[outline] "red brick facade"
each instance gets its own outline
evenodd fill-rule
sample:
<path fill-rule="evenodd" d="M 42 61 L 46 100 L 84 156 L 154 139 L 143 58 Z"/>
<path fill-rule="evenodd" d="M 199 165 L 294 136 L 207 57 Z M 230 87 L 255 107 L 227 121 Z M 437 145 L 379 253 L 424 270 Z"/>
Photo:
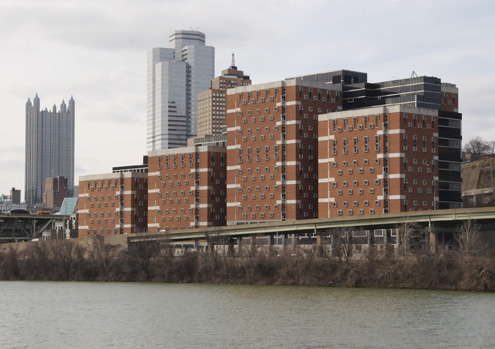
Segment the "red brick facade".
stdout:
<path fill-rule="evenodd" d="M 434 209 L 438 209 L 438 112 L 434 110 L 398 106 L 378 107 L 320 115 L 319 123 L 319 218 L 388 213 Z"/>
<path fill-rule="evenodd" d="M 148 195 L 148 182 L 147 173 L 125 172 L 80 177 L 79 186 L 78 214 L 79 226 L 79 238 L 97 235 L 107 235 L 142 232 L 146 231 L 147 225 Z"/>
<path fill-rule="evenodd" d="M 211 226 L 225 226 L 226 156 L 224 147 L 199 146 L 156 151 L 149 154 L 148 162 L 149 188 L 148 231 L 152 232 L 177 230 Z"/>
<path fill-rule="evenodd" d="M 61 207 L 64 199 L 68 194 L 68 182 L 66 178 L 62 176 L 59 176 L 55 178 L 50 177 L 45 179 L 45 192 L 43 195 L 43 203 L 46 208 Z"/>
<path fill-rule="evenodd" d="M 317 179 L 318 158 L 317 141 L 318 114 L 338 111 L 341 105 L 338 88 L 319 83 L 293 79 L 272 83 L 245 87 L 227 91 L 227 225 L 279 220 L 305 219 L 317 217 L 318 208 Z"/>

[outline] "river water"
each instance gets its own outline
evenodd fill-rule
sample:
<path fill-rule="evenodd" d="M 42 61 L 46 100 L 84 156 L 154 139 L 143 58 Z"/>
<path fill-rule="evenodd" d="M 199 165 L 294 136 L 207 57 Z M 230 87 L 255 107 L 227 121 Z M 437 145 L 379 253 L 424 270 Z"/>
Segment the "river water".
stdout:
<path fill-rule="evenodd" d="M 355 289 L 308 287 L 183 284 L 52 282 L 51 282 L 0 282 L 0 348 L 415 348 L 495 348 L 495 294 L 462 292 L 409 290 Z"/>

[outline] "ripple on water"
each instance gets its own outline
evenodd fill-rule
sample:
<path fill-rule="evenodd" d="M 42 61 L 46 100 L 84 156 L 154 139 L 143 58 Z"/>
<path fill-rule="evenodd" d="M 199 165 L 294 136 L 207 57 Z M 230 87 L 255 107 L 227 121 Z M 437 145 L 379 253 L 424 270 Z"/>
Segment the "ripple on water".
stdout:
<path fill-rule="evenodd" d="M 495 295 L 478 293 L 411 290 L 345 289 L 312 287 L 212 285 L 121 283 L 22 282 L 0 282 L 2 322 L 0 326 L 0 335 L 6 348 L 148 348 L 152 347 L 169 348 L 360 348 L 464 348 L 468 347 L 481 348 L 495 347 Z"/>

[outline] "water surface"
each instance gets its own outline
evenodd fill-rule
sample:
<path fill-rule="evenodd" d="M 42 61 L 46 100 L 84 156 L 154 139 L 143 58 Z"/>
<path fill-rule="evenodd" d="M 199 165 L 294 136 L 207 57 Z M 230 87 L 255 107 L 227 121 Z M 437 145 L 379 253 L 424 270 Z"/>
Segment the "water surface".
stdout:
<path fill-rule="evenodd" d="M 355 289 L 313 287 L 177 284 L 54 282 L 0 282 L 1 348 L 495 348 L 495 294 L 463 292 L 408 290 Z"/>

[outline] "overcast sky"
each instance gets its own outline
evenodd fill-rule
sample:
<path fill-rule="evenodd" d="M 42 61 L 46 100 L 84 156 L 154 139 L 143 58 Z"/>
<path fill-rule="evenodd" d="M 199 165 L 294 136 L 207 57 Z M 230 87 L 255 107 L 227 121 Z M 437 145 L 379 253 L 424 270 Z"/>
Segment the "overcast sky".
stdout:
<path fill-rule="evenodd" d="M 75 184 L 81 175 L 109 173 L 112 167 L 141 163 L 146 151 L 146 51 L 153 47 L 168 47 L 168 36 L 175 30 L 194 28 L 206 33 L 206 44 L 216 48 L 216 75 L 229 66 L 233 50 L 238 68 L 251 75 L 254 84 L 280 80 L 291 76 L 343 69 L 366 72 L 371 82 L 410 77 L 414 70 L 418 75 L 437 76 L 444 82 L 455 83 L 459 89 L 460 111 L 463 115 L 463 141 L 479 136 L 495 141 L 495 118 L 492 105 L 495 94 L 495 0 L 296 0 L 251 0 L 247 1 L 219 0 L 86 0 L 82 1 L 0 0 L 0 112 L 2 136 L 0 155 L 0 193 L 8 194 L 12 186 L 21 189 L 24 196 L 25 126 L 25 101 L 39 94 L 42 110 L 66 102 L 73 96 L 76 103 L 76 123 Z"/>

